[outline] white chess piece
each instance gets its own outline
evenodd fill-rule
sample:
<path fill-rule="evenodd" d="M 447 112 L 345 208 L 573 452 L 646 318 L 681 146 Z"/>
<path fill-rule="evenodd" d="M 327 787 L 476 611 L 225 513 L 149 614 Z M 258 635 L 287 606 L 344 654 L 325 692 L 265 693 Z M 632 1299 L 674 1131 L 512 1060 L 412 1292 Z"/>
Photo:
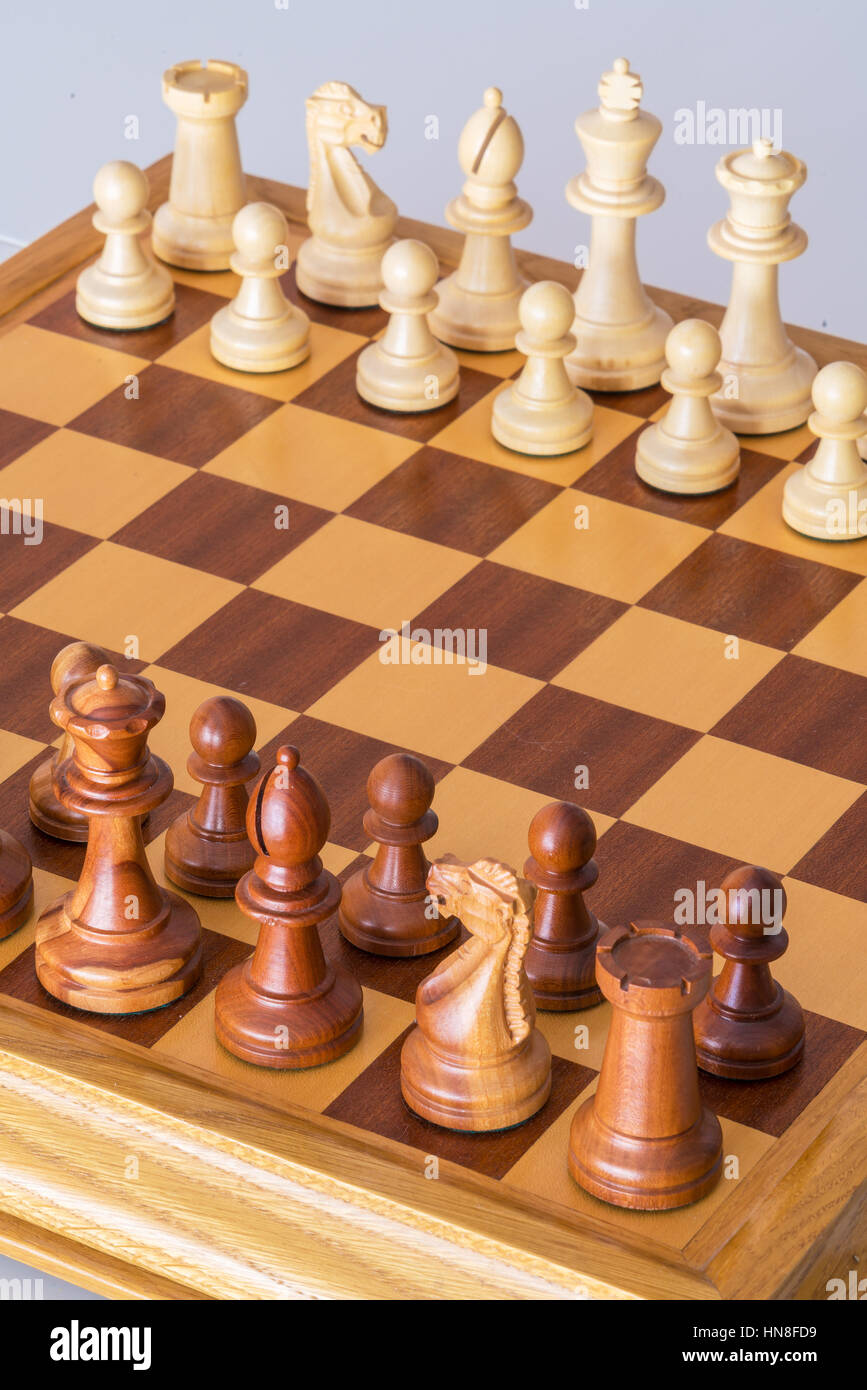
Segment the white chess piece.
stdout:
<path fill-rule="evenodd" d="M 740 450 L 737 438 L 715 418 L 708 398 L 720 387 L 721 379 L 716 369 L 721 355 L 720 337 L 715 328 L 702 320 L 690 319 L 677 324 L 668 335 L 665 346 L 667 365 L 660 382 L 673 397 L 664 416 L 641 433 L 637 441 L 635 467 L 642 480 L 655 488 L 678 494 L 703 494 L 717 491 L 731 484 L 739 474 Z"/>
<path fill-rule="evenodd" d="M 528 358 L 520 376 L 494 399 L 491 432 L 498 442 L 521 453 L 543 456 L 567 453 L 582 447 L 592 436 L 593 404 L 590 398 L 570 382 L 563 360 L 575 345 L 575 338 L 569 331 L 574 313 L 573 298 L 566 288 L 554 281 L 540 281 L 526 289 L 519 303 L 520 329 L 515 345 Z"/>
<path fill-rule="evenodd" d="M 250 203 L 238 212 L 231 228 L 236 249 L 231 259 L 231 269 L 243 279 L 236 298 L 216 312 L 211 322 L 210 347 L 215 360 L 237 370 L 256 372 L 275 372 L 290 368 L 306 359 L 310 351 L 309 320 L 306 314 L 287 300 L 279 283 L 279 277 L 286 267 L 280 263 L 280 251 L 285 248 L 288 234 L 286 219 L 280 210 L 269 203 Z"/>
<path fill-rule="evenodd" d="M 658 382 L 664 366 L 664 342 L 673 320 L 651 301 L 640 280 L 636 256 L 636 219 L 659 208 L 666 194 L 661 182 L 647 173 L 647 160 L 662 131 L 659 119 L 640 108 L 643 92 L 640 75 L 630 71 L 628 60 L 619 57 L 599 83 L 600 106 L 581 115 L 574 124 L 586 157 L 586 170 L 567 184 L 566 200 L 592 218 L 589 258 L 575 293 L 575 316 L 572 328 L 578 345 L 565 361 L 571 380 L 581 387 L 615 392 L 635 390 Z"/>
<path fill-rule="evenodd" d="M 300 245 L 296 267 L 296 282 L 300 291 L 316 302 L 347 307 L 375 306 L 382 289 L 380 269 L 382 256 L 393 239 L 398 214 L 395 204 L 377 185 L 351 152 L 354 146 L 372 154 L 384 147 L 388 131 L 386 107 L 368 104 L 350 85 L 340 82 L 326 82 L 305 102 L 310 171 L 306 204 L 311 235 Z"/>
<path fill-rule="evenodd" d="M 120 330 L 142 329 L 160 323 L 173 311 L 175 298 L 173 282 L 169 271 L 157 264 L 141 240 L 141 234 L 151 226 L 151 215 L 146 209 L 149 187 L 145 174 L 133 163 L 113 160 L 97 172 L 93 187 L 97 210 L 93 218 L 93 226 L 107 237 L 98 261 L 82 270 L 76 284 L 76 310 L 85 321 L 97 326 Z"/>
<path fill-rule="evenodd" d="M 223 270 L 229 267 L 232 250 L 232 221 L 247 198 L 234 117 L 247 99 L 248 81 L 246 72 L 234 63 L 218 60 L 193 60 L 174 65 L 162 75 L 163 102 L 178 116 L 168 201 L 157 210 L 154 220 L 153 247 L 155 254 L 170 264 L 194 270 Z"/>
<path fill-rule="evenodd" d="M 812 384 L 812 397 L 815 408 L 808 421 L 809 428 L 820 442 L 812 458 L 786 480 L 783 496 L 782 515 L 787 524 L 800 533 L 825 540 L 854 540 L 867 536 L 867 468 L 858 451 L 857 440 L 864 427 L 864 413 L 867 408 L 867 374 L 849 362 L 834 362 L 819 371 Z"/>
<path fill-rule="evenodd" d="M 813 358 L 790 342 L 781 318 L 778 294 L 778 264 L 801 255 L 807 245 L 806 233 L 789 219 L 788 203 L 807 178 L 804 164 L 788 152 L 774 150 L 771 140 L 761 138 L 749 149 L 731 152 L 716 165 L 716 178 L 730 194 L 730 213 L 708 231 L 708 244 L 716 254 L 733 262 L 731 293 L 721 327 L 723 388 L 711 401 L 716 415 L 726 427 L 739 433 L 764 434 L 786 430 L 804 423 L 810 411 L 810 386 L 817 369 Z M 727 389 L 732 381 L 737 390 Z"/>
<path fill-rule="evenodd" d="M 437 296 L 433 289 L 438 273 L 438 262 L 432 250 L 419 240 L 406 239 L 394 243 L 383 255 L 381 269 L 384 287 L 379 304 L 391 315 L 384 335 L 364 349 L 358 358 L 356 384 L 359 395 L 373 405 L 392 411 L 417 412 L 432 410 L 453 399 L 459 388 L 459 367 L 454 352 L 436 340 L 430 329 L 427 316 L 437 303 Z"/>
<path fill-rule="evenodd" d="M 446 206 L 446 219 L 465 236 L 459 267 L 438 284 L 439 304 L 430 317 L 432 331 L 442 341 L 462 349 L 490 352 L 513 348 L 519 326 L 518 303 L 527 282 L 518 272 L 509 237 L 528 225 L 532 218 L 531 206 L 518 197 L 514 180 L 523 160 L 524 146 L 520 128 L 502 106 L 502 93 L 494 86 L 485 91 L 482 105 L 463 127 L 458 146 L 458 159 L 466 179 L 460 195 Z"/>

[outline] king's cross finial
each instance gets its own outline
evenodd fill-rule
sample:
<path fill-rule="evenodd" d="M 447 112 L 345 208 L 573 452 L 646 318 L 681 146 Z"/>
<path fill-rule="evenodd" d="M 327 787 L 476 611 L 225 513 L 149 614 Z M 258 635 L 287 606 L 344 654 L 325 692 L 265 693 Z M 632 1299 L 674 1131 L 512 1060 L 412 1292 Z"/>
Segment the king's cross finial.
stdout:
<path fill-rule="evenodd" d="M 643 88 L 640 75 L 630 71 L 628 59 L 619 58 L 614 61 L 612 70 L 604 74 L 600 82 L 598 90 L 602 111 L 631 116 L 638 111 L 643 94 Z"/>

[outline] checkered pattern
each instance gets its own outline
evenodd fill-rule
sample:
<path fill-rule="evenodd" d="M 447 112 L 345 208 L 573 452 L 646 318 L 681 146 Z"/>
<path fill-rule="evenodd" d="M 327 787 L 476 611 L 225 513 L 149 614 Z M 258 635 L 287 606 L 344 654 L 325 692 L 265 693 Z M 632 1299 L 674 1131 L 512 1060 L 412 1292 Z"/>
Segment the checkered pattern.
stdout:
<path fill-rule="evenodd" d="M 600 837 L 592 905 L 603 921 L 672 916 L 674 889 L 718 882 L 737 861 L 762 862 L 786 877 L 791 947 L 776 972 L 809 1011 L 807 1060 L 787 1076 L 753 1085 L 702 1078 L 744 1177 L 866 1038 L 867 1006 L 849 962 L 861 959 L 867 920 L 867 754 L 856 736 L 867 710 L 867 543 L 832 545 L 795 536 L 779 519 L 783 481 L 813 445 L 806 430 L 745 442 L 739 483 L 717 496 L 682 500 L 647 489 L 633 472 L 636 433 L 666 406 L 662 388 L 598 398 L 593 443 L 569 457 L 535 461 L 499 447 L 489 432 L 493 397 L 522 366 L 519 354 L 461 355 L 463 382 L 458 400 L 424 416 L 391 416 L 365 405 L 354 391 L 356 354 L 385 327 L 381 310 L 340 311 L 309 304 L 313 349 L 309 362 L 278 376 L 243 375 L 218 365 L 208 353 L 208 319 L 236 288 L 233 276 L 177 273 L 177 312 L 165 325 L 128 336 L 92 329 L 78 318 L 68 281 L 47 306 L 0 337 L 0 467 L 3 496 L 44 498 L 45 538 L 39 547 L 9 535 L 0 539 L 0 822 L 26 844 L 35 862 L 38 911 L 77 877 L 83 852 L 33 831 L 27 816 L 27 781 L 58 735 L 48 719 L 48 667 L 59 646 L 77 637 L 101 644 L 165 691 L 168 711 L 151 744 L 175 769 L 176 791 L 145 828 L 159 876 L 165 828 L 197 792 L 185 769 L 189 715 L 209 693 L 236 692 L 254 711 L 263 761 L 290 738 L 328 792 L 333 816 L 325 863 L 344 878 L 365 861 L 364 786 L 371 764 L 397 747 L 418 753 L 434 771 L 441 828 L 428 850 L 524 862 L 528 820 L 550 798 L 574 798 L 592 811 Z M 580 1212 L 589 1211 L 680 1250 L 729 1195 L 730 1183 L 686 1211 L 646 1216 L 603 1207 L 568 1180 L 563 1156 L 571 1113 L 594 1086 L 605 1044 L 607 1004 L 583 1014 L 539 1016 L 555 1057 L 552 1099 L 529 1124 L 499 1136 L 452 1135 L 411 1116 L 399 1097 L 399 1055 L 418 983 L 438 959 L 395 961 L 365 955 L 343 941 L 333 920 L 322 929 L 326 952 L 357 974 L 365 990 L 365 1030 L 359 1046 L 333 1065 L 296 1075 L 257 1070 L 221 1051 L 213 1036 L 213 991 L 220 976 L 252 947 L 255 927 L 231 903 L 198 899 L 209 963 L 199 989 L 168 1009 L 128 1020 L 85 1016 L 45 995 L 32 972 L 35 919 L 0 946 L 0 991 L 219 1076 L 277 1103 L 301 1104 Z M 407 622 L 419 629 L 485 629 L 488 667 L 483 675 L 450 664 L 383 665 L 379 631 Z M 139 658 L 122 657 L 134 635 Z"/>

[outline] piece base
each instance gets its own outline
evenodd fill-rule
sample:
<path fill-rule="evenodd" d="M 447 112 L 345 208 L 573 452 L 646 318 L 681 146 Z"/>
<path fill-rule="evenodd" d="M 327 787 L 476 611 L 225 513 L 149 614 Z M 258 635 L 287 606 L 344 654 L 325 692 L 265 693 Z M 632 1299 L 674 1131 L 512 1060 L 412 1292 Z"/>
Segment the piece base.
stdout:
<path fill-rule="evenodd" d="M 352 918 L 347 914 L 346 906 L 351 879 L 344 888 L 343 899 L 338 915 L 338 924 L 341 935 L 354 946 L 370 954 L 396 958 L 409 958 L 431 954 L 453 941 L 459 935 L 460 923 L 456 918 L 449 918 L 434 931 L 436 923 L 424 918 L 425 900 L 418 903 L 399 902 L 394 905 L 392 920 L 387 923 L 377 921 L 376 900 L 367 899 L 368 913 L 364 921 L 357 915 L 360 904 L 354 904 Z M 382 909 L 388 911 L 388 901 L 382 903 Z"/>
<path fill-rule="evenodd" d="M 152 262 L 152 273 L 132 278 L 131 283 L 114 285 L 110 278 L 97 274 L 97 266 L 89 267 L 82 272 L 77 282 L 75 308 L 79 316 L 90 325 L 120 332 L 148 329 L 166 321 L 174 311 L 175 301 L 174 286 L 168 272 Z M 133 300 L 132 306 L 125 305 L 124 300 Z"/>
<path fill-rule="evenodd" d="M 359 1040 L 363 1025 L 363 1000 L 360 984 L 344 970 L 333 970 L 330 987 L 315 995 L 283 998 L 258 994 L 249 981 L 249 960 L 231 969 L 217 987 L 215 1005 L 215 1033 L 220 1044 L 235 1056 L 256 1066 L 280 1070 L 302 1070 L 334 1061 L 352 1049 Z"/>
<path fill-rule="evenodd" d="M 826 487 L 812 478 L 807 471 L 810 465 L 805 466 L 788 478 L 783 491 L 782 510 L 783 519 L 789 527 L 800 534 L 824 541 L 837 542 L 863 539 L 867 533 L 867 481 L 844 488 Z"/>
<path fill-rule="evenodd" d="M 694 1015 L 694 1031 L 698 1064 L 703 1071 L 725 1078 L 742 1080 L 761 1079 L 779 1075 L 791 1069 L 802 1059 L 805 1043 L 803 1010 L 794 996 L 780 987 L 777 1008 L 769 1015 L 760 1019 L 733 1016 L 714 1007 L 710 995 L 700 1003 Z"/>
<path fill-rule="evenodd" d="M 676 495 L 705 495 L 721 491 L 736 481 L 740 471 L 740 450 L 734 435 L 721 430 L 716 438 L 706 441 L 695 441 L 695 449 L 665 436 L 656 425 L 652 425 L 640 434 L 636 445 L 635 470 L 642 481 L 660 491 Z"/>
<path fill-rule="evenodd" d="M 420 1117 L 446 1129 L 477 1133 L 513 1128 L 529 1119 L 545 1104 L 551 1090 L 551 1054 L 547 1043 L 538 1029 L 533 1029 L 522 1047 L 510 1056 L 488 1066 L 469 1067 L 434 1054 L 417 1025 L 404 1042 L 401 1057 L 401 1091 L 406 1104 Z"/>
<path fill-rule="evenodd" d="M 37 923 L 35 969 L 41 985 L 54 997 L 85 1012 L 112 1015 L 136 1014 L 161 1008 L 186 994 L 197 983 L 202 971 L 201 927 L 194 908 L 174 893 L 165 893 L 169 909 L 161 927 L 154 935 L 134 933 L 105 933 L 105 941 L 98 943 L 80 933 L 66 911 L 71 892 L 45 910 Z"/>
<path fill-rule="evenodd" d="M 705 1106 L 693 1127 L 681 1135 L 662 1139 L 638 1139 L 614 1133 L 597 1120 L 592 1097 L 579 1108 L 572 1120 L 567 1162 L 571 1176 L 586 1192 L 610 1204 L 635 1210 L 658 1211 L 675 1209 L 697 1202 L 714 1188 L 722 1173 L 722 1132 L 717 1118 Z"/>
<path fill-rule="evenodd" d="M 741 1080 L 757 1080 L 778 1076 L 793 1068 L 803 1058 L 805 1041 L 803 1037 L 784 1055 L 774 1060 L 766 1061 L 751 1061 L 746 1059 L 730 1062 L 715 1057 L 697 1045 L 696 1050 L 698 1065 L 701 1070 L 726 1079 Z"/>
<path fill-rule="evenodd" d="M 358 359 L 356 375 L 356 388 L 360 397 L 371 405 L 396 413 L 423 413 L 441 408 L 457 396 L 461 384 L 457 362 L 447 347 L 425 359 L 398 360 L 385 353 L 379 343 L 373 343 L 364 349 Z M 427 398 L 426 384 L 431 376 L 438 378 L 438 395 L 434 398 Z"/>
<path fill-rule="evenodd" d="M 564 359 L 569 380 L 579 387 L 607 392 L 618 392 L 638 390 L 658 383 L 666 366 L 664 343 L 673 323 L 669 315 L 656 306 L 651 306 L 652 314 L 648 321 L 632 325 L 604 325 L 585 320 L 577 313 L 570 330 L 577 338 L 577 348 Z"/>
<path fill-rule="evenodd" d="M 317 237 L 313 236 L 304 241 L 299 248 L 295 269 L 297 289 L 312 301 L 336 307 L 354 308 L 377 307 L 383 287 L 380 268 L 382 257 L 392 242 L 392 236 L 363 250 L 346 250 L 328 246 Z"/>
<path fill-rule="evenodd" d="M 257 323 L 242 318 L 233 312 L 231 303 L 216 312 L 211 322 L 210 351 L 216 361 L 234 370 L 252 373 L 272 373 L 288 370 L 306 360 L 310 356 L 309 321 L 303 311 L 297 310 L 278 321 Z"/>
<path fill-rule="evenodd" d="M 588 1009 L 602 1002 L 605 997 L 597 985 L 565 993 L 553 993 L 533 986 L 531 981 L 534 1002 L 538 1010 L 546 1012 L 570 1012 Z"/>
<path fill-rule="evenodd" d="M 157 209 L 154 218 L 151 244 L 154 254 L 166 263 L 183 269 L 209 271 L 220 271 L 230 269 L 231 258 L 235 251 L 232 233 L 233 220 L 243 203 L 227 214 L 211 218 L 197 217 L 181 213 L 168 202 Z"/>
<path fill-rule="evenodd" d="M 724 390 L 711 396 L 710 401 L 715 416 L 722 425 L 737 434 L 755 435 L 772 434 L 795 428 L 805 423 L 813 409 L 811 389 L 817 370 L 816 362 L 803 350 L 793 347 L 791 356 L 778 367 L 750 367 L 723 359 L 716 368 L 725 381 L 730 378 L 737 380 L 738 399 L 725 398 Z"/>
<path fill-rule="evenodd" d="M 548 407 L 521 402 L 516 396 L 514 386 L 509 386 L 495 398 L 492 415 L 491 430 L 494 439 L 502 445 L 524 455 L 546 457 L 574 452 L 589 443 L 593 432 L 593 404 L 586 396 Z"/>
<path fill-rule="evenodd" d="M 247 865 L 223 879 L 214 876 L 214 871 L 208 870 L 206 866 L 201 866 L 203 872 L 197 872 L 195 866 L 180 863 L 166 851 L 164 857 L 164 868 L 166 876 L 173 884 L 187 892 L 207 898 L 230 899 L 234 897 L 235 887 L 240 879 L 252 866 L 255 855 L 251 853 Z"/>
<path fill-rule="evenodd" d="M 457 272 L 453 272 L 436 284 L 437 306 L 428 316 L 428 323 L 435 337 L 452 347 L 479 352 L 496 352 L 514 349 L 516 336 L 520 329 L 518 309 L 521 296 L 531 281 L 522 278 L 511 292 L 492 295 L 480 294 L 463 288 L 457 282 Z"/>
<path fill-rule="evenodd" d="M 0 940 L 4 940 L 15 932 L 23 925 L 30 913 L 33 903 L 34 892 L 32 876 L 27 882 L 19 896 L 0 915 Z"/>

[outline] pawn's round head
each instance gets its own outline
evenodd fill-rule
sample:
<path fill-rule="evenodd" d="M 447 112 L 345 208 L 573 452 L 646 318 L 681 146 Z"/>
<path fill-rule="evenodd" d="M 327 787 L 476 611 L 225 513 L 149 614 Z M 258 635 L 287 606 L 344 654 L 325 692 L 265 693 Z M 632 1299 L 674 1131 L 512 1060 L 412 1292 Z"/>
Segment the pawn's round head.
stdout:
<path fill-rule="evenodd" d="M 250 710 L 240 701 L 230 696 L 216 696 L 205 700 L 196 710 L 191 720 L 189 733 L 192 746 L 197 755 L 212 766 L 227 767 L 244 759 L 252 748 L 256 737 L 256 725 Z"/>
<path fill-rule="evenodd" d="M 117 160 L 103 165 L 96 175 L 93 186 L 94 201 L 110 223 L 119 225 L 135 218 L 142 212 L 148 199 L 149 185 L 145 174 L 134 163 Z"/>
<path fill-rule="evenodd" d="M 409 826 L 420 820 L 430 808 L 435 788 L 433 776 L 425 764 L 410 754 L 394 753 L 380 760 L 371 771 L 367 783 L 367 794 L 372 809 L 380 817 L 392 825 Z"/>
<path fill-rule="evenodd" d="M 592 857 L 596 847 L 597 837 L 592 819 L 583 809 L 571 802 L 554 802 L 543 807 L 536 813 L 529 827 L 528 842 L 530 853 L 540 867 L 549 872 L 566 873 L 582 868 Z"/>
<path fill-rule="evenodd" d="M 236 214 L 232 227 L 233 240 L 238 253 L 246 260 L 252 263 L 266 263 L 274 261 L 278 248 L 287 244 L 287 220 L 278 207 L 266 202 L 254 202 L 246 205 Z"/>
<path fill-rule="evenodd" d="M 439 268 L 435 254 L 425 243 L 412 239 L 405 239 L 393 243 L 384 254 L 381 263 L 381 273 L 386 290 L 392 295 L 406 299 L 422 298 L 429 294 L 438 278 Z"/>
<path fill-rule="evenodd" d="M 553 342 L 563 338 L 569 332 L 574 318 L 575 308 L 572 296 L 564 286 L 554 281 L 541 281 L 532 285 L 523 293 L 519 305 L 519 317 L 522 329 L 528 336 L 542 341 Z"/>
<path fill-rule="evenodd" d="M 696 379 L 709 376 L 716 370 L 721 356 L 721 344 L 718 332 L 711 324 L 699 319 L 688 319 L 674 326 L 668 334 L 665 345 L 666 358 L 670 368 L 676 375 Z"/>
<path fill-rule="evenodd" d="M 813 405 L 820 414 L 837 423 L 854 421 L 867 410 L 867 375 L 853 363 L 841 361 L 828 364 L 817 373 L 812 386 Z"/>
<path fill-rule="evenodd" d="M 721 885 L 725 898 L 722 917 L 738 934 L 746 936 L 762 936 L 767 927 L 782 924 L 787 905 L 786 894 L 779 877 L 770 870 L 757 866 L 742 866 L 729 873 Z"/>

